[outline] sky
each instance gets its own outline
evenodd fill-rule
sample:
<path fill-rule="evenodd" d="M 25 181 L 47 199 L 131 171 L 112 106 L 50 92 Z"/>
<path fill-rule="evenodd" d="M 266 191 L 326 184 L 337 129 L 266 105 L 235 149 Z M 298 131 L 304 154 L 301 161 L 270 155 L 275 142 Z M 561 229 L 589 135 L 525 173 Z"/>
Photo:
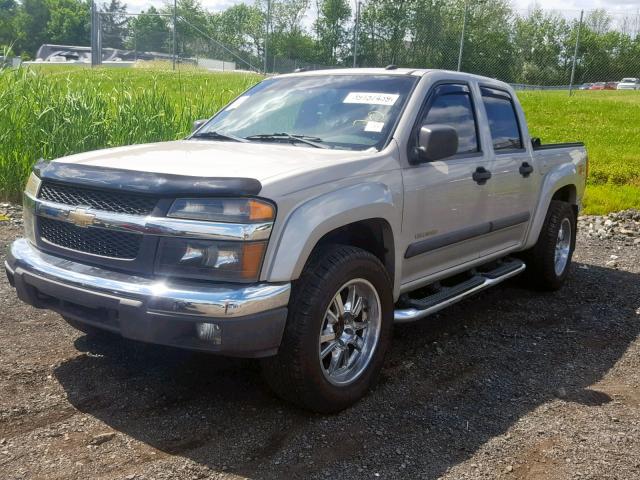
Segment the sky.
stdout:
<path fill-rule="evenodd" d="M 564 0 L 560 2 L 557 0 L 539 0 L 535 1 L 529 0 L 512 0 L 515 9 L 524 11 L 536 3 L 544 8 L 553 9 L 571 10 L 578 11 L 582 9 L 587 10 L 599 8 L 603 8 L 613 13 L 636 13 L 640 12 L 640 0 Z M 252 4 L 253 0 L 201 0 L 202 5 L 209 11 L 217 11 L 222 10 L 232 5 L 240 3 L 245 3 Z M 162 6 L 171 0 L 123 0 L 132 12 L 137 12 L 151 5 L 157 6 Z M 355 6 L 356 0 L 349 0 Z M 316 3 L 312 1 L 311 4 Z"/>

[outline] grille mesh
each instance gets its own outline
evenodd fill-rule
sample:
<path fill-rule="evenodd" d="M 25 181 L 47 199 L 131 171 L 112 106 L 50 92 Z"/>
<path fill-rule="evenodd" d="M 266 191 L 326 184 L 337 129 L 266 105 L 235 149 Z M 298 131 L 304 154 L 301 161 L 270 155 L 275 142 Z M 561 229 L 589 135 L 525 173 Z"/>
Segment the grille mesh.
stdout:
<path fill-rule="evenodd" d="M 75 206 L 87 206 L 94 209 L 118 213 L 138 215 L 149 215 L 157 203 L 156 199 L 138 195 L 120 192 L 116 193 L 107 191 L 95 190 L 72 186 L 44 183 L 41 188 L 39 198 L 58 203 Z"/>
<path fill-rule="evenodd" d="M 51 244 L 85 253 L 121 259 L 134 259 L 138 254 L 143 235 L 92 228 L 83 228 L 64 222 L 41 217 L 39 221 L 41 238 Z"/>

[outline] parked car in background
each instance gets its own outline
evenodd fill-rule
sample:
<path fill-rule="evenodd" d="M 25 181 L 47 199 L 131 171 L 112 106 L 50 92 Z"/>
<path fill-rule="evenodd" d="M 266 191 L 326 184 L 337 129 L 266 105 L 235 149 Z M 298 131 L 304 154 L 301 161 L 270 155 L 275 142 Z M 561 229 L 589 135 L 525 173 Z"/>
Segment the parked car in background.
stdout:
<path fill-rule="evenodd" d="M 617 86 L 617 82 L 597 82 L 592 84 L 589 88 L 589 90 L 615 90 Z"/>
<path fill-rule="evenodd" d="M 617 86 L 617 90 L 640 90 L 640 79 L 631 77 L 626 77 L 628 78 L 623 78 L 618 84 Z"/>
<path fill-rule="evenodd" d="M 579 90 L 589 90 L 590 88 L 593 84 L 591 83 L 583 83 L 579 88 Z"/>

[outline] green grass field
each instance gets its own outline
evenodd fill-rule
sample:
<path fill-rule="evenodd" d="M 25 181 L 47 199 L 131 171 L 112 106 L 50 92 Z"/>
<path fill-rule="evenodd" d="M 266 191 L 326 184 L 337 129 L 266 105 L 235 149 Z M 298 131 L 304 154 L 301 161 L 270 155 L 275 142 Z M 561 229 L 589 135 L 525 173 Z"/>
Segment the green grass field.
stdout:
<path fill-rule="evenodd" d="M 640 208 L 640 91 L 579 91 L 569 98 L 567 92 L 560 91 L 536 92 L 521 92 L 519 96 L 527 118 L 531 134 L 542 138 L 543 142 L 583 141 L 586 145 L 590 162 L 589 179 L 585 202 L 585 213 L 599 214 L 629 208 Z"/>
<path fill-rule="evenodd" d="M 250 74 L 189 71 L 174 72 L 158 69 L 78 69 L 62 66 L 0 71 L 0 198 L 18 201 L 24 182 L 33 163 L 40 158 L 50 159 L 77 152 L 120 145 L 181 138 L 188 133 L 193 120 L 209 116 L 238 94 L 259 80 L 259 76 Z M 594 91 L 579 91 L 569 99 L 567 92 L 529 91 L 519 93 L 533 136 L 540 136 L 544 142 L 585 141 L 590 159 L 590 175 L 585 204 L 586 213 L 602 213 L 628 208 L 640 208 L 640 92 Z"/>

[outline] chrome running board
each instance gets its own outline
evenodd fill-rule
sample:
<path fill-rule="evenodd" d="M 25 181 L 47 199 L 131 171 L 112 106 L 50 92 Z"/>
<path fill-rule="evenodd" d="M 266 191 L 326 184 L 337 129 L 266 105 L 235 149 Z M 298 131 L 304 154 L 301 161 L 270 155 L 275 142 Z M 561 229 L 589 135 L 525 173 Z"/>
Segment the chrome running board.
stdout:
<path fill-rule="evenodd" d="M 437 312 L 473 294 L 497 284 L 522 272 L 526 268 L 525 263 L 518 259 L 508 259 L 493 269 L 485 272 L 477 273 L 465 280 L 455 285 L 448 287 L 444 287 L 434 294 L 418 299 L 410 299 L 404 302 L 408 308 L 396 308 L 394 312 L 394 322 L 402 323 L 415 321 Z"/>

